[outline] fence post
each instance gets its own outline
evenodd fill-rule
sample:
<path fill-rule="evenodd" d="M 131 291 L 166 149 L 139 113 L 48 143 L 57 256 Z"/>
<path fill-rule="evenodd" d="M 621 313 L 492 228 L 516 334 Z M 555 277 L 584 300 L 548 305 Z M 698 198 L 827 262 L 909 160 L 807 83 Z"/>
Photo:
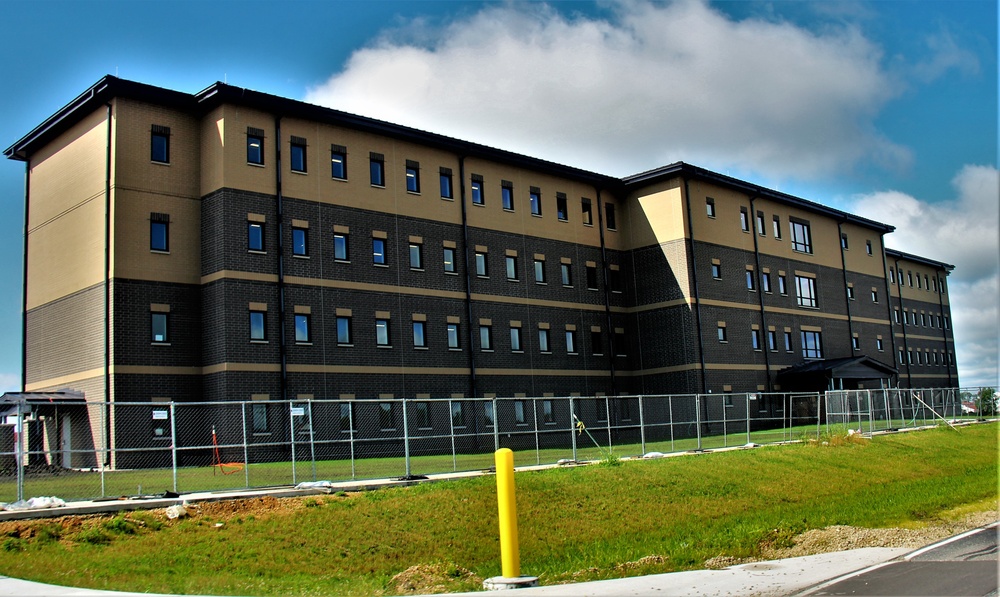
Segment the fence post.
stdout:
<path fill-rule="evenodd" d="M 105 464 L 109 457 L 108 447 L 105 443 L 102 447 L 103 454 L 99 454 L 99 462 L 101 481 L 101 497 L 106 497 L 106 479 L 105 474 L 106 464 Z M 101 429 L 107 429 L 107 414 L 106 403 L 102 403 L 101 414 Z"/>
<path fill-rule="evenodd" d="M 643 404 L 644 395 L 638 395 L 638 405 L 640 424 L 641 454 L 646 455 L 646 445 L 645 426 Z"/>
<path fill-rule="evenodd" d="M 312 479 L 315 483 L 317 479 L 315 447 L 314 436 L 314 423 L 312 409 L 312 400 L 307 401 L 308 415 L 310 451 L 312 466 Z"/>
<path fill-rule="evenodd" d="M 492 415 L 493 421 L 494 452 L 499 449 L 499 422 L 497 398 L 494 396 L 491 400 Z"/>
<path fill-rule="evenodd" d="M 455 442 L 455 436 L 454 419 L 452 411 L 452 401 L 450 398 L 447 403 L 450 434 L 452 458 L 453 458 L 453 471 L 457 471 L 457 458 Z M 463 411 L 463 418 L 464 416 L 464 409 Z"/>
<path fill-rule="evenodd" d="M 294 405 L 292 401 L 288 401 L 289 410 L 290 436 L 291 451 L 292 481 L 292 486 L 297 485 L 297 474 L 295 440 Z"/>
<path fill-rule="evenodd" d="M 402 399 L 403 415 L 404 452 L 405 466 L 405 476 L 407 477 L 411 476 L 410 448 L 409 443 L 409 436 L 407 406 L 407 400 L 404 396 Z"/>
<path fill-rule="evenodd" d="M 24 415 L 22 409 L 22 403 L 18 403 L 16 423 L 14 430 L 15 458 L 15 464 L 17 471 L 17 501 L 23 501 L 24 497 L 24 482 L 23 457 L 24 459 L 22 440 Z"/>
<path fill-rule="evenodd" d="M 538 423 L 537 400 L 532 398 L 532 405 L 534 425 L 535 448 L 536 452 L 536 464 L 540 466 L 540 452 L 539 435 L 540 433 Z"/>
<path fill-rule="evenodd" d="M 749 414 L 750 408 L 750 394 L 746 392 L 745 397 L 745 405 L 746 403 L 745 412 L 746 436 L 747 441 L 745 443 L 749 445 L 751 443 L 751 439 L 750 418 Z"/>
<path fill-rule="evenodd" d="M 668 424 L 670 432 L 670 443 L 671 447 L 670 451 L 673 452 L 675 451 L 675 446 L 674 427 L 673 420 L 672 399 L 672 395 L 667 395 L 668 403 Z"/>
<path fill-rule="evenodd" d="M 353 419 L 353 401 L 348 403 L 349 442 L 351 461 L 352 479 L 356 479 L 356 469 L 355 448 L 354 435 L 355 425 Z"/>
<path fill-rule="evenodd" d="M 176 426 L 176 415 L 175 404 L 172 400 L 170 404 L 171 441 L 172 465 L 173 489 L 174 493 L 178 492 L 177 469 L 177 449 Z"/>
<path fill-rule="evenodd" d="M 247 435 L 246 412 L 246 402 L 241 402 L 242 434 L 242 440 L 244 455 L 245 488 L 250 488 L 249 477 L 248 439 Z"/>
<path fill-rule="evenodd" d="M 695 394 L 696 425 L 697 445 L 697 451 L 702 451 L 701 413 L 701 394 Z"/>
<path fill-rule="evenodd" d="M 573 422 L 575 417 L 574 402 L 573 397 L 569 396 L 569 405 L 570 415 L 569 419 L 571 436 L 572 452 L 572 457 L 575 462 L 577 459 L 577 438 L 575 426 Z"/>

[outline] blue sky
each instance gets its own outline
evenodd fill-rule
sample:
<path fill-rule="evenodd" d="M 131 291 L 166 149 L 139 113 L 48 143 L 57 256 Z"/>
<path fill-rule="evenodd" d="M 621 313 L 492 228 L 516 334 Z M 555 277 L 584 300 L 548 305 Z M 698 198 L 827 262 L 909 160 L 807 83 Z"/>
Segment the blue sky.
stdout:
<path fill-rule="evenodd" d="M 0 64 L 6 93 L 0 94 L 0 148 L 10 145 L 105 74 L 193 93 L 218 80 L 479 142 L 620 177 L 680 159 L 897 226 L 887 246 L 955 264 L 950 286 L 962 385 L 998 384 L 998 260 L 998 14 L 996 1 L 667 2 L 394 2 L 252 1 L 116 2 L 6 1 L 0 31 L 7 50 Z M 0 390 L 19 385 L 23 163 L 0 161 L 0 205 L 8 216 L 0 224 Z"/>

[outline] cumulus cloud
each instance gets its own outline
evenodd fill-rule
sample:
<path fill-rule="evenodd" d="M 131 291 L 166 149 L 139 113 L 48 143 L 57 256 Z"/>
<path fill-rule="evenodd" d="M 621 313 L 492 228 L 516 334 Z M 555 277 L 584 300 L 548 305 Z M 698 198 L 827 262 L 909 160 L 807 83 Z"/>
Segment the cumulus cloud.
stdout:
<path fill-rule="evenodd" d="M 886 238 L 886 244 L 893 248 L 955 265 L 956 269 L 949 278 L 949 288 L 956 340 L 956 353 L 962 385 L 996 385 L 998 381 L 998 335 L 1000 328 L 1000 242 L 997 235 L 1000 222 L 1000 173 L 995 166 L 966 165 L 952 180 L 956 196 L 950 201 L 929 203 L 895 190 L 857 196 L 848 207 L 850 211 L 877 221 L 891 222 L 897 230 Z"/>
<path fill-rule="evenodd" d="M 684 1 L 664 5 L 639 2 L 616 5 L 612 18 L 568 17 L 543 4 L 494 5 L 435 30 L 417 21 L 354 53 L 341 71 L 306 94 L 309 102 L 476 141 L 609 174 L 626 175 L 682 159 L 712 168 L 762 172 L 777 178 L 813 178 L 849 168 L 860 160 L 873 160 L 887 168 L 905 169 L 912 159 L 909 150 L 880 135 L 872 124 L 874 116 L 902 88 L 881 68 L 882 50 L 849 24 L 840 24 L 815 32 L 779 20 L 759 18 L 735 20 L 699 1 Z"/>

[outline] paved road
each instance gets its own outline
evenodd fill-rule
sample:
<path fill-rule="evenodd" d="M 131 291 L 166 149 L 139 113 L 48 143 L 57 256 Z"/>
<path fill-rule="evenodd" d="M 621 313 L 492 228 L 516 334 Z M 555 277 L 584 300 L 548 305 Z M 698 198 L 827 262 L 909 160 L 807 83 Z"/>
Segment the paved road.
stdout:
<path fill-rule="evenodd" d="M 998 523 L 959 535 L 909 554 L 900 560 L 878 565 L 823 584 L 802 594 L 812 596 L 868 595 L 873 596 L 996 596 L 998 592 L 998 572 L 1000 565 L 998 554 Z"/>

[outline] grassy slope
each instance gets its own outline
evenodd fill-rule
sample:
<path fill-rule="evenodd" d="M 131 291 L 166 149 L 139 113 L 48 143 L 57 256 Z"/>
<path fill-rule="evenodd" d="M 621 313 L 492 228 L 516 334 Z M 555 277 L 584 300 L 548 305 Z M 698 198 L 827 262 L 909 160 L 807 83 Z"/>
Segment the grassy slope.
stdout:
<path fill-rule="evenodd" d="M 634 567 L 630 575 L 700 567 L 706 559 L 717 555 L 752 556 L 765 544 L 784 542 L 799 531 L 831 525 L 890 526 L 928 519 L 956 506 L 997 497 L 997 424 L 966 427 L 959 432 L 943 429 L 879 437 L 864 445 L 771 447 L 744 451 L 521 474 L 516 475 L 522 572 L 541 576 L 544 584 L 569 579 L 574 572 L 596 568 L 575 579 L 590 579 L 621 575 L 613 566 L 651 555 L 665 556 L 665 563 Z M 52 582 L 122 590 L 214 594 L 371 594 L 385 590 L 391 576 L 415 564 L 455 563 L 485 578 L 499 573 L 494 478 L 483 478 L 375 492 L 347 498 L 325 497 L 321 506 L 301 510 L 293 515 L 230 520 L 221 529 L 203 518 L 168 524 L 163 530 L 118 537 L 106 546 L 69 541 L 28 541 L 25 550 L 5 553 L 0 564 L 0 574 Z"/>

